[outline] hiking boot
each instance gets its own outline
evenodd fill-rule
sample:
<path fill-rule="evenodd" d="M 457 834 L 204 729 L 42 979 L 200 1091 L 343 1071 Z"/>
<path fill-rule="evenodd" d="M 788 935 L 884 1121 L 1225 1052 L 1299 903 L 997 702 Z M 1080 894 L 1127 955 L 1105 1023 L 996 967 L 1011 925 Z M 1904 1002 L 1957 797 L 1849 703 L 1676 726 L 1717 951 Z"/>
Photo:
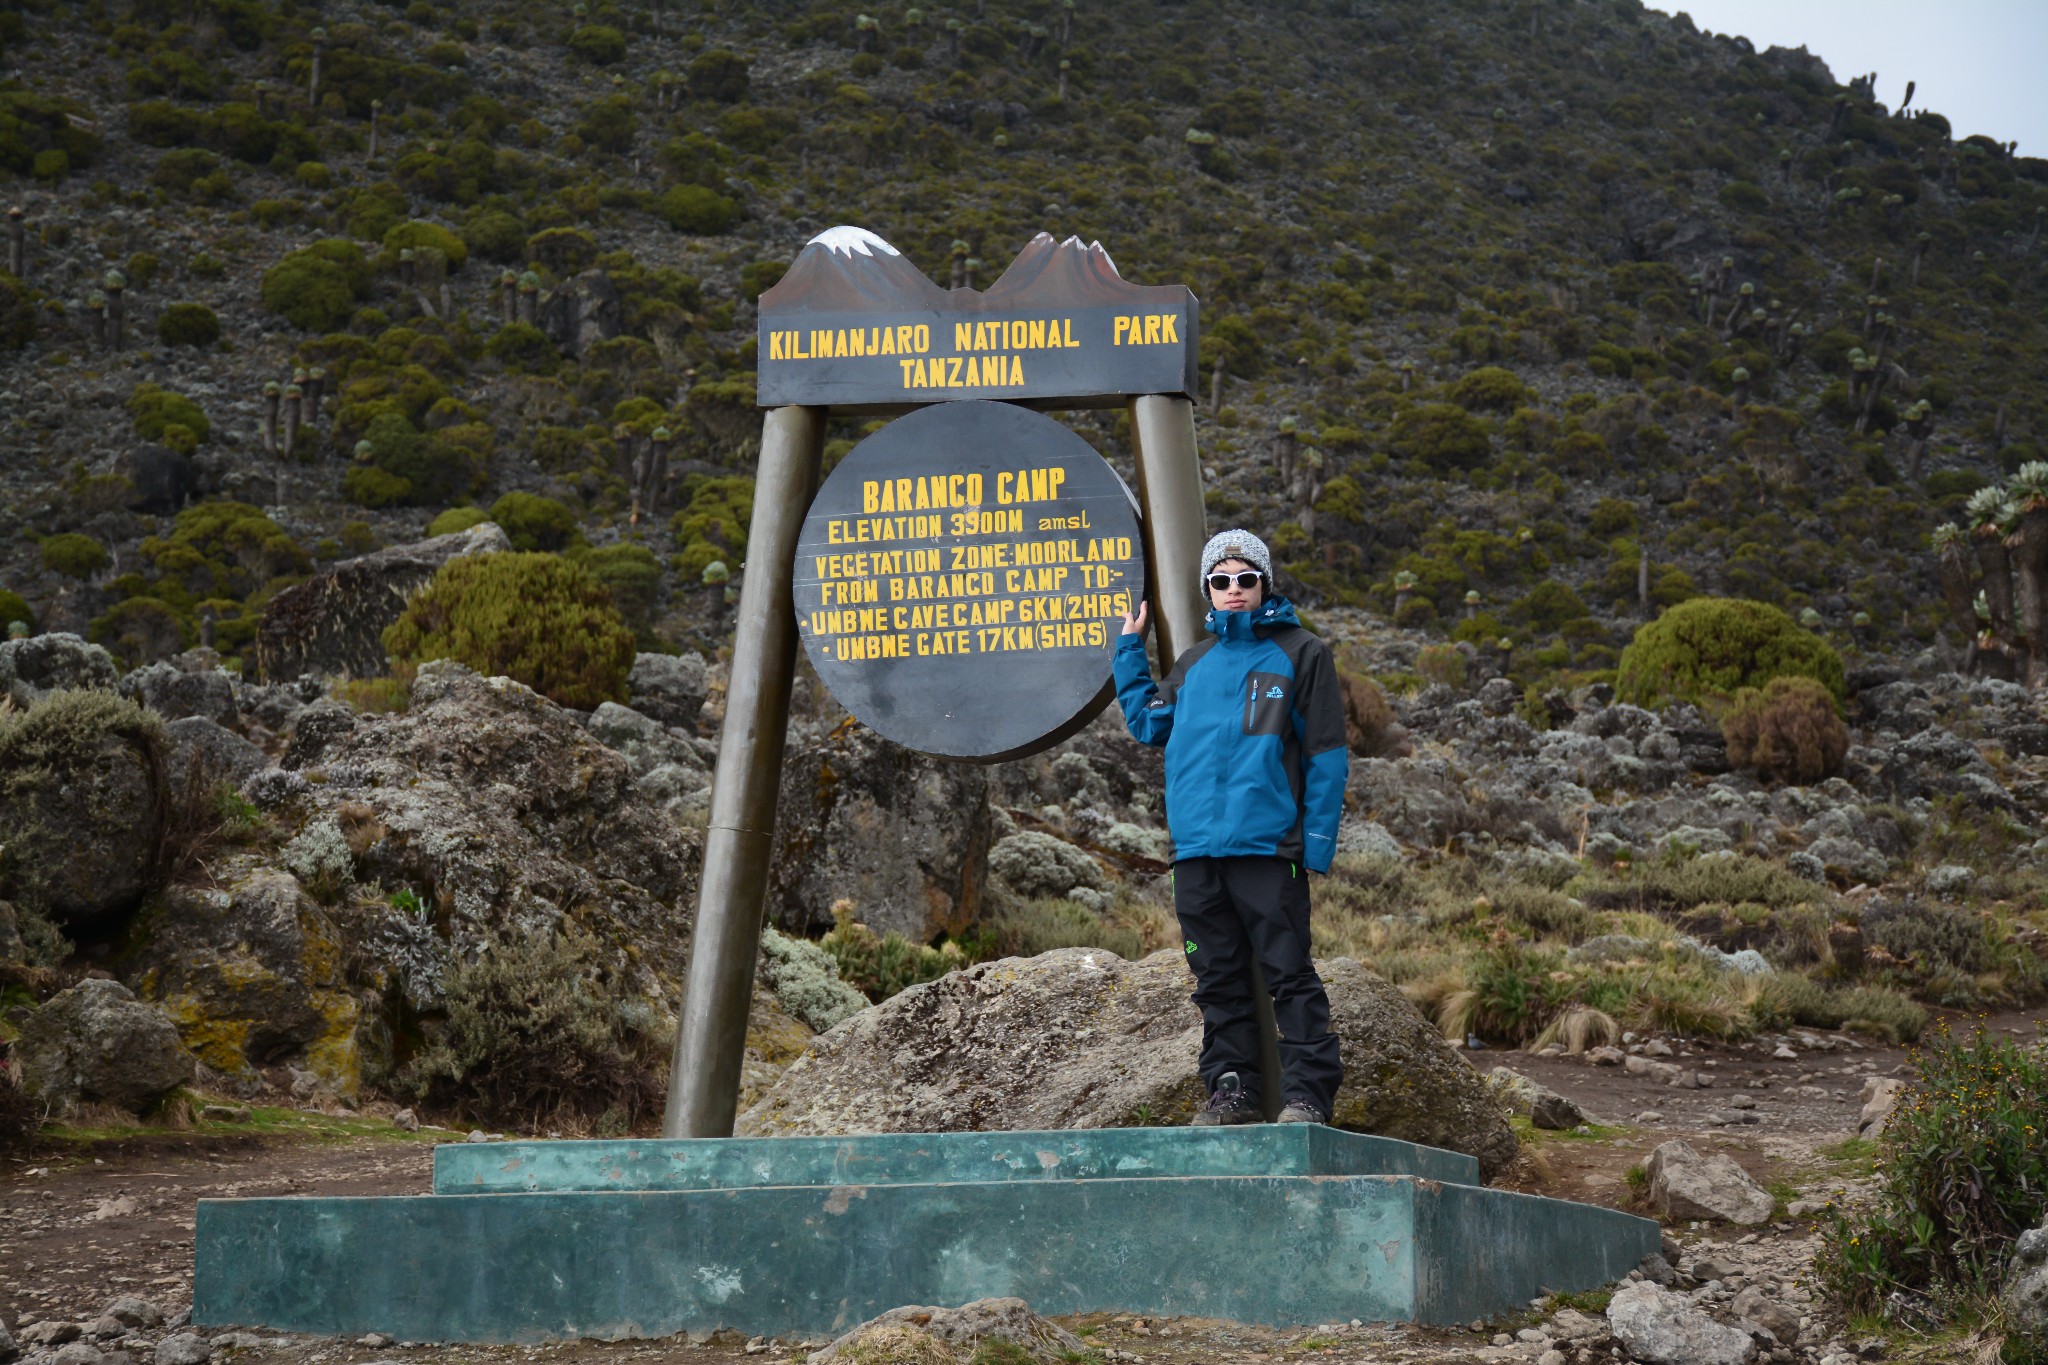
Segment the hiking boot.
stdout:
<path fill-rule="evenodd" d="M 1260 1122 L 1261 1115 L 1259 1103 L 1244 1093 L 1237 1072 L 1227 1072 L 1220 1077 L 1216 1088 L 1203 1107 L 1192 1119 L 1191 1126 L 1216 1126 L 1246 1124 Z"/>
<path fill-rule="evenodd" d="M 1275 1120 L 1279 1123 L 1295 1123 L 1328 1124 L 1328 1116 L 1310 1100 L 1299 1097 L 1289 1099 Z"/>

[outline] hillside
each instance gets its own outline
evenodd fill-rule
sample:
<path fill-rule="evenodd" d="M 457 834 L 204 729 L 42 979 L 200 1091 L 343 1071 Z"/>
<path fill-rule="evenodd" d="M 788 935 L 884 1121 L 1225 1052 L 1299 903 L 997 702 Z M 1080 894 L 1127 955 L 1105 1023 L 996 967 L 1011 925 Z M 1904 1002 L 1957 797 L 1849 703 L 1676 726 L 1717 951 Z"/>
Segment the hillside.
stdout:
<path fill-rule="evenodd" d="M 523 490 L 567 506 L 528 505 L 529 543 L 585 556 L 651 644 L 715 643 L 696 584 L 709 563 L 742 557 L 752 443 L 753 300 L 815 231 L 853 221 L 880 233 L 937 281 L 989 281 L 1036 230 L 1102 240 L 1130 279 L 1190 284 L 1203 303 L 1205 376 L 1226 390 L 1200 421 L 1212 517 L 1267 526 L 1300 597 L 1392 611 L 1403 570 L 1402 624 L 1513 643 L 1518 682 L 1608 667 L 1638 619 L 1638 556 L 1653 607 L 1706 591 L 1813 609 L 1838 643 L 1899 652 L 1932 643 L 1943 618 L 1928 537 L 1977 488 L 2039 455 L 2044 302 L 2038 250 L 2048 164 L 1952 131 L 1937 112 L 1887 110 L 1803 52 L 1764 51 L 1633 3 L 1067 6 L 994 0 L 953 11 L 812 5 L 268 4 L 247 0 L 69 6 L 29 1 L 0 8 L 0 198 L 20 207 L 21 273 L 0 281 L 0 582 L 47 628 L 92 634 L 132 665 L 209 637 L 236 655 L 268 596 L 322 562 L 413 537 L 442 510 Z M 266 444 L 266 391 L 300 373 L 312 393 L 285 460 Z M 1076 427 L 1126 467 L 1124 422 L 1077 414 Z M 661 428 L 670 486 L 635 479 Z M 632 525 L 636 490 L 658 501 Z"/>

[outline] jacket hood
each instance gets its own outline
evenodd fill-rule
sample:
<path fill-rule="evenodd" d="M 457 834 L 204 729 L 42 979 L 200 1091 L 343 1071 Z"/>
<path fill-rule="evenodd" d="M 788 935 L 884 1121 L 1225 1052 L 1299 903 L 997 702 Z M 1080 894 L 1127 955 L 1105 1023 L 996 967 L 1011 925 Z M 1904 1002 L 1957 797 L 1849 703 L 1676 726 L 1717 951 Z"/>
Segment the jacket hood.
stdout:
<path fill-rule="evenodd" d="M 1222 640 L 1251 640 L 1257 638 L 1256 630 L 1300 625 L 1294 605 L 1283 596 L 1276 596 L 1267 599 L 1257 610 L 1248 612 L 1225 611 L 1211 607 L 1205 618 L 1208 628 Z"/>

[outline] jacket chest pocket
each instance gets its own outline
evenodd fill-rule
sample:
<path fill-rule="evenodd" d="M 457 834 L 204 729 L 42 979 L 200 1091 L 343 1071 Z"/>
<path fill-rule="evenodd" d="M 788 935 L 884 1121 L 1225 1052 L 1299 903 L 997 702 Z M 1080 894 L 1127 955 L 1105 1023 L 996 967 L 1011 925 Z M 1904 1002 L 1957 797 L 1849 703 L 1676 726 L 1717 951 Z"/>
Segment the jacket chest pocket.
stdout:
<path fill-rule="evenodd" d="M 1263 672 L 1251 672 L 1243 686 L 1241 734 L 1283 736 L 1287 731 L 1290 719 L 1293 678 L 1278 674 Z"/>

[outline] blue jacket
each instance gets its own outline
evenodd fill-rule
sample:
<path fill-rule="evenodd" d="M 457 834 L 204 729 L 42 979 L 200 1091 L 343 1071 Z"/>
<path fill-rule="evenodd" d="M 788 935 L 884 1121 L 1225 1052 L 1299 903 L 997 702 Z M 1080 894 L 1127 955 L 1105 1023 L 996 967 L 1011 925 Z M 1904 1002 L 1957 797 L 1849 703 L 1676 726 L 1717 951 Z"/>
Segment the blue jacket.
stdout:
<path fill-rule="evenodd" d="M 1274 855 L 1326 873 L 1334 855 L 1348 770 L 1347 738 L 1341 694 L 1333 659 L 1321 640 L 1300 626 L 1293 606 L 1277 596 L 1254 612 L 1208 612 L 1209 636 L 1184 652 L 1162 684 L 1152 680 L 1142 634 L 1120 635 L 1113 665 L 1119 700 L 1130 732 L 1139 742 L 1165 746 L 1166 810 L 1176 858 Z"/>

